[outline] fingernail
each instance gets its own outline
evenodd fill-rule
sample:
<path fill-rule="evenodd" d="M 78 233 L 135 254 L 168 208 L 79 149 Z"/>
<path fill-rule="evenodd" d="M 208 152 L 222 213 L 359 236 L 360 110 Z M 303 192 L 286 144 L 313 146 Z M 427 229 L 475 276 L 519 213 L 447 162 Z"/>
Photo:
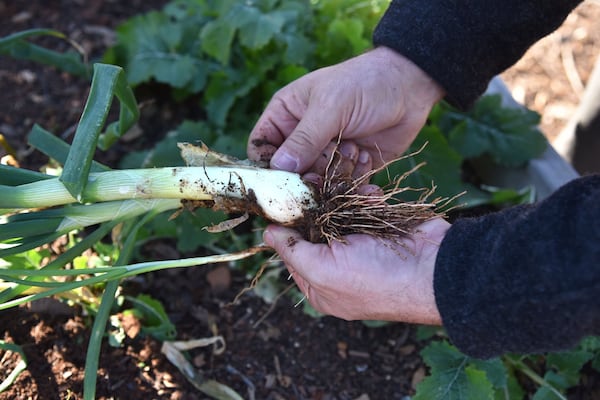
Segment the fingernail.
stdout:
<path fill-rule="evenodd" d="M 342 155 L 343 156 L 347 158 L 353 158 L 356 152 L 356 145 L 350 142 L 345 142 L 341 143 L 338 149 Z"/>
<path fill-rule="evenodd" d="M 322 187 L 323 183 L 323 178 L 322 176 L 315 173 L 308 173 L 304 175 L 303 174 L 302 179 L 305 181 L 313 184 L 318 187 Z"/>
<path fill-rule="evenodd" d="M 379 186 L 372 184 L 368 184 L 358 188 L 358 193 L 362 195 L 369 196 L 381 196 L 384 194 L 383 189 L 382 190 Z"/>
<path fill-rule="evenodd" d="M 299 163 L 298 159 L 285 152 L 277 151 L 271 160 L 271 166 L 275 169 L 283 170 L 293 172 L 297 172 L 298 167 Z"/>
<path fill-rule="evenodd" d="M 367 164 L 368 163 L 370 159 L 370 155 L 368 151 L 363 150 L 361 151 L 360 151 L 358 159 L 359 163 L 363 164 Z"/>
<path fill-rule="evenodd" d="M 270 247 L 273 247 L 274 243 L 274 238 L 272 233 L 268 230 L 268 229 L 264 231 L 263 236 L 263 240 L 266 245 Z"/>

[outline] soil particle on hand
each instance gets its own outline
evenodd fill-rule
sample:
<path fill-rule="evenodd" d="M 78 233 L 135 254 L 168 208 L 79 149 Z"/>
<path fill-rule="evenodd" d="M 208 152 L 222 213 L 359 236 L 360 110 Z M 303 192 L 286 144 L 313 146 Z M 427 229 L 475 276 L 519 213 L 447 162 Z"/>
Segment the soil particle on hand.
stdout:
<path fill-rule="evenodd" d="M 296 245 L 297 243 L 297 239 L 295 237 L 290 236 L 287 240 L 287 245 L 288 247 L 292 247 Z"/>
<path fill-rule="evenodd" d="M 277 148 L 277 146 L 268 141 L 265 137 L 262 139 L 254 139 L 250 142 L 253 147 L 255 147 L 254 151 L 258 153 L 259 157 L 259 161 L 264 162 L 269 162 L 271 159 Z"/>

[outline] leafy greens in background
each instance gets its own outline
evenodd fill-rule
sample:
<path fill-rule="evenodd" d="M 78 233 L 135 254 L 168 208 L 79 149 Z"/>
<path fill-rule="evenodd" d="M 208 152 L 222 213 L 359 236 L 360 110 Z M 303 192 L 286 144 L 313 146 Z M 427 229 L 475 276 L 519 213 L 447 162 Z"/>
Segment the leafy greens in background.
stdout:
<path fill-rule="evenodd" d="M 387 4 L 388 0 L 322 0 L 318 1 L 298 0 L 227 1 L 173 0 L 162 9 L 132 18 L 117 29 L 117 44 L 106 53 L 105 60 L 124 66 L 130 85 L 157 82 L 169 85 L 176 100 L 195 95 L 205 113 L 205 119 L 198 128 L 198 138 L 214 149 L 243 157 L 247 135 L 266 104 L 276 90 L 310 70 L 344 60 L 368 49 L 372 32 Z M 517 166 L 538 155 L 546 148 L 547 142 L 536 127 L 539 117 L 532 111 L 501 107 L 499 96 L 485 96 L 468 113 L 460 112 L 443 103 L 432 111 L 429 123 L 423 130 L 410 151 L 415 151 L 427 143 L 423 152 L 392 167 L 392 176 L 424 160 L 427 164 L 408 179 L 414 187 L 430 186 L 435 181 L 438 195 L 451 196 L 466 191 L 460 202 L 472 206 L 488 203 L 514 203 L 530 199 L 526 192 L 509 189 L 479 187 L 477 182 L 464 179 L 464 167 L 470 159 L 485 157 L 500 165 Z M 177 147 L 168 145 L 191 133 L 186 122 L 148 154 L 136 154 L 125 159 L 128 167 L 135 167 L 134 158 L 148 166 L 158 166 L 161 160 L 178 160 Z M 384 183 L 385 177 L 378 177 L 378 183 Z"/>
<path fill-rule="evenodd" d="M 481 185 L 474 173 L 468 166 L 473 159 L 485 159 L 489 162 L 508 167 L 521 167 L 529 160 L 538 156 L 546 149 L 547 141 L 538 129 L 539 114 L 526 109 L 515 109 L 501 106 L 501 95 L 486 95 L 481 98 L 469 112 L 460 112 L 444 102 L 435 106 L 430 115 L 427 123 L 409 149 L 409 153 L 414 153 L 423 147 L 422 151 L 409 158 L 395 162 L 390 168 L 391 175 L 400 174 L 420 163 L 425 163 L 417 172 L 408 177 L 407 185 L 418 188 L 436 186 L 436 193 L 441 196 L 451 197 L 459 193 L 466 193 L 456 200 L 465 206 L 470 207 L 486 204 L 508 205 L 532 201 L 528 189 L 498 188 Z M 385 184 L 387 177 L 386 173 L 376 176 L 376 182 L 381 185 Z M 417 197 L 419 193 L 415 193 L 412 198 Z"/>
<path fill-rule="evenodd" d="M 248 96 L 255 98 L 268 98 L 276 88 L 308 71 L 309 56 L 313 51 L 313 47 L 307 35 L 311 25 L 311 8 L 308 2 L 299 0 L 246 2 L 236 1 L 208 2 L 175 0 L 167 5 L 162 12 L 153 12 L 135 17 L 117 29 L 118 44 L 106 54 L 105 60 L 124 66 L 130 83 L 136 85 L 153 80 L 170 85 L 176 97 L 181 98 L 197 94 L 201 96 L 201 104 L 206 111 L 208 121 L 217 128 L 227 128 L 232 107 L 235 103 L 235 114 L 256 113 L 263 104 L 245 100 Z"/>
<path fill-rule="evenodd" d="M 546 149 L 547 141 L 536 127 L 540 120 L 538 113 L 524 108 L 510 108 L 501 106 L 501 95 L 489 95 L 481 98 L 472 109 L 465 113 L 460 113 L 443 104 L 439 107 L 444 110 L 437 115 L 438 119 L 433 122 L 437 125 L 446 133 L 450 145 L 465 158 L 475 158 L 485 155 L 491 157 L 494 162 L 500 165 L 512 167 L 518 167 L 523 165 L 529 160 L 538 156 Z"/>
<path fill-rule="evenodd" d="M 425 363 L 431 367 L 430 375 L 423 380 L 417 387 L 417 393 L 413 400 L 471 399 L 486 400 L 492 400 L 497 396 L 501 398 L 515 399 L 522 398 L 524 392 L 515 382 L 514 377 L 499 358 L 487 360 L 479 360 L 473 359 L 461 353 L 454 347 L 445 342 L 433 342 L 421 351 Z"/>

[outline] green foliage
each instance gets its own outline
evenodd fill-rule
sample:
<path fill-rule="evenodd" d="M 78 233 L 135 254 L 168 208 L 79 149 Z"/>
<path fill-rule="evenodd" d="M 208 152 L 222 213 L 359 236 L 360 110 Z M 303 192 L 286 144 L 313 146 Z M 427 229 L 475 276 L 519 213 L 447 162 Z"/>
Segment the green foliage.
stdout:
<path fill-rule="evenodd" d="M 559 370 L 565 385 L 561 387 L 564 389 L 575 385 L 579 382 L 580 376 L 580 371 L 583 366 L 594 357 L 594 353 L 589 351 L 579 349 L 574 351 L 549 354 L 546 358 L 546 367 L 551 370 L 547 374 L 555 374 Z"/>
<path fill-rule="evenodd" d="M 123 74 L 123 70 L 119 67 L 105 64 L 95 64 L 91 87 L 85 107 L 76 130 L 72 145 L 77 151 L 70 151 L 65 161 L 63 171 L 59 179 L 69 191 L 73 197 L 80 201 L 91 168 L 96 147 L 106 150 L 136 122 L 139 116 L 139 112 L 135 97 Z M 102 133 L 110 107 L 115 96 L 120 100 L 120 111 L 118 120 L 107 125 L 106 130 Z"/>
<path fill-rule="evenodd" d="M 319 0 L 313 2 L 315 25 L 313 30 L 316 56 L 316 66 L 321 67 L 333 64 L 357 55 L 371 48 L 371 35 L 383 12 L 387 7 L 389 0 Z"/>
<path fill-rule="evenodd" d="M 483 204 L 504 205 L 526 203 L 534 201 L 531 191 L 527 188 L 518 191 L 511 188 L 499 188 L 473 183 L 479 178 L 475 175 L 465 180 L 465 166 L 477 159 L 487 158 L 489 162 L 504 166 L 519 166 L 542 153 L 547 146 L 547 142 L 536 126 L 539 120 L 537 113 L 524 109 L 516 109 L 502 106 L 500 95 L 486 95 L 477 101 L 470 112 L 460 112 L 445 103 L 441 103 L 435 106 L 431 113 L 428 121 L 412 144 L 409 150 L 410 157 L 398 161 L 391 165 L 388 171 L 377 176 L 376 183 L 384 185 L 389 175 L 399 175 L 419 164 L 424 164 L 418 171 L 407 178 L 407 186 L 418 188 L 436 186 L 436 193 L 440 196 L 451 197 L 459 193 L 466 192 L 456 201 L 466 207 L 472 207 Z M 411 197 L 411 193 L 402 193 L 406 198 L 412 200 L 419 196 L 419 192 L 414 192 Z"/>
<path fill-rule="evenodd" d="M 28 144 L 37 150 L 46 155 L 52 160 L 54 160 L 60 164 L 64 165 L 68 157 L 71 146 L 55 135 L 36 124 L 34 124 L 28 136 Z M 88 170 L 91 172 L 100 172 L 110 170 L 110 168 L 102 164 L 92 160 Z M 49 175 L 39 177 L 45 179 L 51 178 L 53 177 Z"/>
<path fill-rule="evenodd" d="M 497 393 L 505 393 L 509 390 L 508 379 L 508 371 L 500 359 L 483 360 L 475 360 L 464 355 L 446 342 L 433 342 L 421 351 L 424 362 L 430 367 L 431 374 L 418 385 L 414 400 L 470 400 L 475 399 L 479 400 L 494 399 Z"/>
<path fill-rule="evenodd" d="M 593 352 L 594 356 L 591 361 L 591 365 L 596 371 L 600 372 L 600 337 L 596 336 L 594 337 L 588 337 L 583 340 L 580 345 L 581 349 L 586 351 Z"/>
<path fill-rule="evenodd" d="M 139 239 L 144 240 L 148 238 L 177 238 L 176 246 L 179 251 L 183 253 L 191 253 L 197 250 L 200 245 L 207 249 L 216 248 L 228 250 L 233 250 L 231 240 L 228 232 L 216 233 L 209 233 L 204 227 L 210 226 L 227 219 L 227 216 L 221 212 L 216 212 L 206 209 L 198 209 L 193 211 L 184 211 L 174 220 L 170 221 L 172 213 L 165 213 L 158 216 L 152 221 L 148 223 L 144 230 L 140 235 Z"/>
<path fill-rule="evenodd" d="M 593 366 L 594 360 L 600 357 L 600 337 L 587 337 L 574 350 L 548 354 L 543 356 L 539 355 L 522 356 L 508 355 L 488 360 L 481 360 L 470 358 L 445 341 L 433 341 L 420 352 L 424 361 L 430 370 L 430 374 L 418 385 L 414 400 L 425 399 L 443 400 L 468 399 L 519 400 L 524 398 L 524 390 L 521 386 L 524 379 L 528 379 L 538 386 L 532 398 L 536 400 L 556 399 L 563 400 L 568 389 L 580 384 L 582 368 L 589 363 Z M 537 371 L 542 371 L 542 375 Z"/>
<path fill-rule="evenodd" d="M 8 269 L 31 269 L 35 266 L 41 264 L 42 260 L 46 257 L 50 256 L 50 251 L 47 249 L 33 249 L 35 250 L 30 250 L 17 254 L 4 257 L 0 259 L 0 267 Z"/>
<path fill-rule="evenodd" d="M 239 0 L 220 1 L 186 0 L 173 0 L 162 9 L 132 18 L 117 29 L 118 43 L 105 54 L 105 61 L 123 66 L 131 85 L 154 81 L 170 85 L 176 98 L 198 95 L 209 123 L 229 133 L 233 127 L 244 127 L 246 136 L 249 127 L 275 91 L 292 80 L 315 68 L 337 62 L 362 52 L 370 46 L 371 32 L 389 0 L 376 0 L 367 2 L 360 0 L 345 1 L 269 0 L 248 2 Z"/>
<path fill-rule="evenodd" d="M 34 171 L 22 169 L 2 164 L 0 164 L 0 185 L 13 186 L 29 183 L 37 181 L 44 179 L 49 179 L 53 177 L 46 174 Z"/>
<path fill-rule="evenodd" d="M 437 117 L 433 122 L 442 128 L 447 135 L 450 145 L 465 158 L 475 158 L 484 155 L 490 156 L 497 164 L 508 166 L 521 166 L 529 160 L 541 154 L 547 146 L 547 142 L 537 129 L 539 114 L 524 108 L 510 108 L 501 106 L 501 95 L 483 96 L 470 111 L 461 114 L 444 103 L 440 105 L 444 112 L 431 114 Z"/>
<path fill-rule="evenodd" d="M 154 11 L 147 14 L 134 17 L 120 27 L 117 31 L 119 45 L 109 51 L 105 57 L 112 62 L 116 61 L 126 69 L 128 82 L 133 85 L 153 79 L 159 82 L 168 84 L 176 88 L 186 88 L 192 93 L 201 90 L 205 83 L 207 66 L 201 60 L 194 57 L 197 46 L 191 38 L 198 35 L 197 27 L 205 21 L 186 17 L 186 13 L 171 17 L 166 13 Z"/>
<path fill-rule="evenodd" d="M 184 162 L 181 156 L 177 143 L 182 142 L 194 142 L 200 139 L 204 142 L 216 142 L 217 138 L 214 131 L 210 130 L 205 122 L 184 121 L 181 125 L 166 134 L 164 138 L 156 142 L 150 150 L 133 151 L 127 154 L 120 162 L 120 168 L 141 168 L 156 167 L 183 166 Z"/>
<path fill-rule="evenodd" d="M 142 333 L 149 335 L 161 341 L 172 340 L 176 337 L 176 328 L 170 320 L 161 302 L 148 295 L 141 294 L 134 298 L 129 296 L 125 299 L 133 304 L 133 308 L 124 311 L 124 313 L 131 313 L 142 323 Z"/>
<path fill-rule="evenodd" d="M 62 33 L 51 29 L 32 29 L 13 34 L 0 39 L 0 55 L 5 55 L 17 59 L 29 60 L 52 66 L 69 73 L 79 76 L 86 77 L 90 76 L 90 69 L 82 60 L 81 54 L 71 51 L 63 53 L 47 49 L 32 43 L 28 40 L 37 36 L 52 36 L 63 40 L 67 40 L 66 36 Z"/>
<path fill-rule="evenodd" d="M 244 98 L 257 96 L 268 97 L 271 93 L 263 93 L 266 87 L 271 91 L 307 71 L 305 65 L 310 64 L 309 57 L 311 45 L 306 33 L 310 28 L 310 4 L 303 0 L 247 2 L 239 1 L 229 1 L 219 2 L 174 0 L 160 12 L 156 11 L 130 19 L 117 30 L 118 44 L 106 54 L 105 60 L 124 66 L 129 82 L 134 85 L 153 80 L 170 85 L 178 98 L 199 94 L 209 122 L 220 128 L 228 127 L 230 111 L 235 104 L 236 113 L 257 113 L 262 104 Z"/>
<path fill-rule="evenodd" d="M 566 398 L 565 394 L 569 388 L 576 386 L 580 383 L 582 368 L 589 362 L 600 357 L 600 347 L 596 347 L 600 341 L 600 337 L 590 337 L 583 340 L 578 347 L 573 350 L 547 354 L 543 359 L 545 373 L 541 379 L 540 386 L 533 396 L 533 400 L 558 399 L 562 399 Z M 526 372 L 530 372 L 525 368 Z"/>

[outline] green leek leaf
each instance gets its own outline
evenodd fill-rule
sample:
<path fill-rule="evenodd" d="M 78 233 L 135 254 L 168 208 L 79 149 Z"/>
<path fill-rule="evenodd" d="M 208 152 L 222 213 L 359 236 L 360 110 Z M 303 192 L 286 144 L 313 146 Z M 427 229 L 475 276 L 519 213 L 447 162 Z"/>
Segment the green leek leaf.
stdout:
<path fill-rule="evenodd" d="M 101 148 L 106 149 L 132 126 L 137 120 L 139 113 L 134 95 L 125 78 L 122 68 L 116 66 L 104 64 L 95 64 L 90 92 L 75 134 L 72 145 L 64 165 L 64 169 L 59 179 L 65 186 L 71 195 L 79 201 L 83 201 L 82 194 L 87 182 L 97 144 L 100 138 Z M 108 126 L 104 135 L 100 137 L 115 94 L 119 100 L 121 106 L 118 120 Z"/>
<path fill-rule="evenodd" d="M 32 37 L 39 36 L 52 36 L 66 40 L 67 38 L 64 34 L 58 31 L 49 29 L 31 29 L 0 38 L 0 55 L 4 55 L 19 59 L 35 61 L 45 65 L 49 65 L 77 76 L 87 77 L 91 74 L 88 67 L 82 60 L 79 54 L 72 51 L 64 53 L 57 52 L 31 43 L 26 40 Z"/>
<path fill-rule="evenodd" d="M 70 150 L 70 145 L 37 124 L 34 124 L 28 136 L 28 143 L 50 158 L 55 160 L 59 163 L 64 165 Z M 110 168 L 96 161 L 92 161 L 90 169 L 90 172 L 101 172 L 110 170 Z M 49 179 L 53 176 L 46 175 Z"/>

